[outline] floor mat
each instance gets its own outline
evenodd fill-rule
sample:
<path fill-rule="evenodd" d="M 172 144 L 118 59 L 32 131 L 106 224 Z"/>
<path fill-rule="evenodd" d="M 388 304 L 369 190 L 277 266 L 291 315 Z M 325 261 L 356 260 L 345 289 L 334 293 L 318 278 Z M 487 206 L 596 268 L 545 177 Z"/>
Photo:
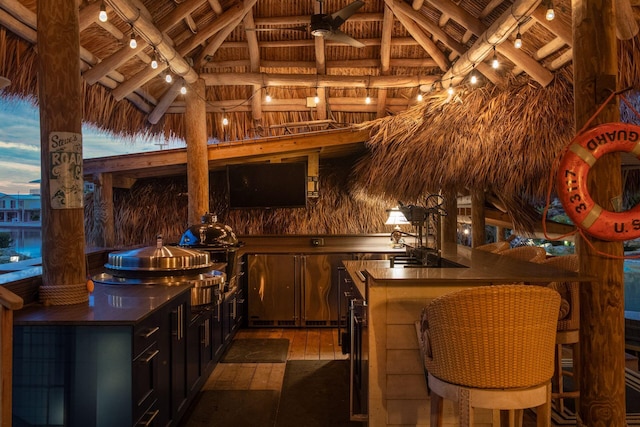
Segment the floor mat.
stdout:
<path fill-rule="evenodd" d="M 626 416 L 627 426 L 640 426 L 640 375 L 632 370 L 626 369 L 625 379 L 626 387 Z M 552 424 L 555 426 L 576 426 L 575 406 L 574 399 L 565 399 L 565 411 L 559 412 L 554 408 L 552 410 Z M 573 390 L 573 383 L 571 377 L 566 377 L 565 382 L 565 389 Z M 570 363 L 563 362 L 565 365 L 565 369 L 570 369 Z"/>
<path fill-rule="evenodd" d="M 198 397 L 192 406 L 193 410 L 179 426 L 184 427 L 210 427 L 214 426 L 225 427 L 243 427 L 270 426 L 274 425 L 279 392 L 275 390 L 206 390 L 200 392 Z"/>
<path fill-rule="evenodd" d="M 286 362 L 289 346 L 289 339 L 239 339 L 233 340 L 229 348 L 222 358 L 221 363 L 282 363 Z"/>
<path fill-rule="evenodd" d="M 276 427 L 316 427 L 337 426 L 342 427 L 363 426 L 362 423 L 349 421 L 349 360 L 343 360 L 301 361 L 300 360 L 288 361 L 285 370 L 282 392 L 276 418 Z"/>

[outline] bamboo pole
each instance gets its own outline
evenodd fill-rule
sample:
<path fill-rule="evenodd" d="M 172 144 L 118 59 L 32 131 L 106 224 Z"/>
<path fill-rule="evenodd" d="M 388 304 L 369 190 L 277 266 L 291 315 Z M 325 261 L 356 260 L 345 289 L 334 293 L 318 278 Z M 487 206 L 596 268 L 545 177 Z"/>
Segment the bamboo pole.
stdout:
<path fill-rule="evenodd" d="M 598 278 L 593 282 L 580 287 L 580 350 L 578 379 L 580 392 L 578 418 L 578 425 L 593 427 L 625 427 L 625 424 L 624 299 L 622 260 L 598 255 L 597 251 L 616 256 L 622 256 L 622 243 L 602 241 L 591 237 L 593 248 L 579 237 L 580 272 Z M 575 122 L 578 130 L 584 125 L 611 92 L 616 90 L 618 73 L 614 0 L 574 0 L 572 4 L 574 68 Z M 593 199 L 605 209 L 613 210 L 611 199 L 620 195 L 622 191 L 619 153 L 601 157 L 593 166 L 588 176 L 588 188 Z M 618 105 L 615 101 L 608 104 L 600 115 L 595 118 L 592 125 L 620 120 Z"/>
<path fill-rule="evenodd" d="M 200 224 L 202 215 L 209 212 L 209 175 L 207 151 L 207 134 L 206 123 L 205 90 L 204 81 L 201 79 L 192 84 L 186 96 L 186 110 L 185 119 L 186 123 L 187 163 L 188 207 L 188 225 Z"/>
<path fill-rule="evenodd" d="M 38 80 L 38 90 L 41 136 L 42 246 L 42 283 L 39 296 L 41 302 L 54 305 L 74 304 L 89 301 L 86 280 L 83 194 L 83 173 L 81 120 L 82 116 L 82 94 L 80 85 L 78 11 L 76 0 L 39 0 L 37 6 L 37 21 L 38 25 L 37 44 L 39 57 Z"/>
<path fill-rule="evenodd" d="M 114 212 L 113 189 L 113 175 L 110 173 L 98 173 L 94 178 L 95 189 L 94 190 L 94 222 L 102 232 L 97 237 L 95 244 L 99 247 L 105 247 L 109 248 L 114 246 L 115 240 L 115 221 Z"/>

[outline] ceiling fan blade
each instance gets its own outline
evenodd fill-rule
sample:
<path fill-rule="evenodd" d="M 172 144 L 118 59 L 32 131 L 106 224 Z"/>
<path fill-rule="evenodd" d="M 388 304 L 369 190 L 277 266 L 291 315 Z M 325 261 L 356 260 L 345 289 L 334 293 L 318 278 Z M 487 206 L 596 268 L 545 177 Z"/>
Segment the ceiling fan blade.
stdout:
<path fill-rule="evenodd" d="M 342 9 L 332 14 L 331 15 L 332 23 L 334 28 L 339 27 L 343 23 L 365 4 L 365 2 L 360 0 L 356 0 L 348 5 Z"/>
<path fill-rule="evenodd" d="M 365 45 L 357 40 L 351 37 L 345 33 L 337 29 L 330 33 L 328 33 L 323 37 L 327 40 L 330 40 L 335 42 L 349 45 L 353 47 L 360 48 L 365 47 Z"/>

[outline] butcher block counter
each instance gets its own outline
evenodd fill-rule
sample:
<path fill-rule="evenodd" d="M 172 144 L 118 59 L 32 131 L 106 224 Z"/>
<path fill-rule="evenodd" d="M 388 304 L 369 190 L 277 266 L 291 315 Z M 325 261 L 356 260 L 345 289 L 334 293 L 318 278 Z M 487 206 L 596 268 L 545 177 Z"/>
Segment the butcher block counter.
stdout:
<path fill-rule="evenodd" d="M 544 283 L 554 281 L 570 281 L 589 282 L 588 277 L 542 265 L 522 261 L 491 253 L 451 245 L 444 248 L 442 252 L 443 258 L 462 266 L 457 268 L 420 268 L 397 265 L 391 268 L 389 260 L 343 261 L 344 266 L 354 284 L 365 298 L 368 306 L 367 321 L 368 365 L 368 426 L 429 425 L 429 398 L 414 323 L 419 320 L 422 309 L 435 297 L 466 287 L 519 282 Z M 476 411 L 476 426 L 494 426 L 494 415 L 488 411 Z M 445 401 L 445 426 L 447 419 L 453 422 L 453 408 L 450 402 Z"/>

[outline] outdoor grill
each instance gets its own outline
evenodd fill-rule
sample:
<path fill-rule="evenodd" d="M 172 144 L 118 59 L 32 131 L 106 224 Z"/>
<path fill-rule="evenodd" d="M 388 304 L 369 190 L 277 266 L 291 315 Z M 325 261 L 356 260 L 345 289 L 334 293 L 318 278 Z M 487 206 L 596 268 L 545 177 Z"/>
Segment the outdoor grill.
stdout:
<path fill-rule="evenodd" d="M 220 270 L 224 265 L 211 260 L 209 253 L 202 251 L 175 246 L 164 246 L 160 235 L 156 245 L 111 253 L 108 256 L 108 262 L 104 265 L 105 271 L 93 277 L 95 282 L 111 285 L 191 285 L 191 306 L 195 309 L 211 309 L 221 298 L 226 280 L 226 273 Z"/>
<path fill-rule="evenodd" d="M 238 283 L 237 260 L 237 251 L 243 244 L 239 242 L 231 227 L 218 222 L 216 214 L 206 213 L 201 217 L 201 224 L 189 227 L 183 234 L 179 243 L 180 247 L 202 251 L 208 253 L 212 261 L 222 263 L 226 263 L 226 273 L 229 291 L 235 289 Z"/>

